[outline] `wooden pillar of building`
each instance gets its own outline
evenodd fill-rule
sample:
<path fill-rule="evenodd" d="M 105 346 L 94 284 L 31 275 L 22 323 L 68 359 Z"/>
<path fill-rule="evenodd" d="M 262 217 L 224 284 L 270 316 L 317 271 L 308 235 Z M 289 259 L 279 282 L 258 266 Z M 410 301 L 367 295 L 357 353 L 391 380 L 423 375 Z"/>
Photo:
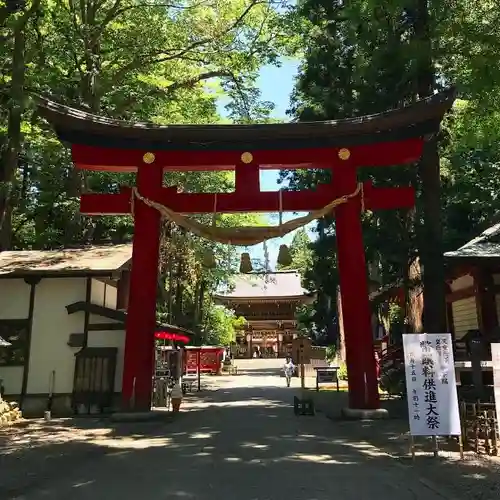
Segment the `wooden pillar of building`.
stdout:
<path fill-rule="evenodd" d="M 117 290 L 117 309 L 122 310 L 128 310 L 128 303 L 130 291 L 130 274 L 131 274 L 130 270 L 123 270 L 121 276 L 118 281 Z"/>
<path fill-rule="evenodd" d="M 451 333 L 453 341 L 455 338 L 455 333 L 454 324 L 453 311 L 452 302 L 447 298 L 452 292 L 451 288 L 450 283 L 446 283 L 446 309 L 447 329 L 447 333 Z"/>
<path fill-rule="evenodd" d="M 478 316 L 478 324 L 479 330 L 483 333 L 488 333 L 499 326 L 498 317 L 496 307 L 495 287 L 491 270 L 480 267 L 482 268 L 476 268 L 473 273 L 477 312 Z"/>
<path fill-rule="evenodd" d="M 247 344 L 247 356 L 248 358 L 252 358 L 253 356 L 253 345 L 252 340 L 253 336 L 252 332 L 246 332 Z"/>

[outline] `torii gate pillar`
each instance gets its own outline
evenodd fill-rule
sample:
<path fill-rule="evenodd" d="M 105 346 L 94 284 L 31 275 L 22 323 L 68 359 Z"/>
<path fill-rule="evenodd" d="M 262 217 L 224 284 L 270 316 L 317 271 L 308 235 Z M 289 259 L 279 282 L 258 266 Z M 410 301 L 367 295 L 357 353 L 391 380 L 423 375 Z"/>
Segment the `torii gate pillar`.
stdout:
<path fill-rule="evenodd" d="M 128 304 L 122 386 L 122 406 L 123 410 L 140 411 L 150 411 L 151 405 L 152 381 L 154 365 L 154 335 L 156 323 L 156 302 L 160 233 L 160 224 L 161 214 L 155 209 L 148 206 L 139 200 L 135 200 L 133 209 L 135 217 L 129 299 Z M 148 197 L 154 196 L 154 192 L 162 185 L 163 169 L 161 165 L 148 165 L 148 168 L 139 168 L 136 177 L 137 188 Z"/>
<path fill-rule="evenodd" d="M 336 231 L 338 270 L 339 274 L 343 325 L 345 333 L 346 362 L 349 378 L 349 407 L 353 409 L 378 409 L 380 405 L 374 353 L 371 320 L 371 315 L 362 229 L 360 216 L 361 210 L 362 196 L 358 196 L 349 202 L 338 206 L 335 211 L 336 215 Z M 335 171 L 334 181 L 341 192 L 352 192 L 357 186 L 357 177 L 356 168 L 348 168 Z"/>

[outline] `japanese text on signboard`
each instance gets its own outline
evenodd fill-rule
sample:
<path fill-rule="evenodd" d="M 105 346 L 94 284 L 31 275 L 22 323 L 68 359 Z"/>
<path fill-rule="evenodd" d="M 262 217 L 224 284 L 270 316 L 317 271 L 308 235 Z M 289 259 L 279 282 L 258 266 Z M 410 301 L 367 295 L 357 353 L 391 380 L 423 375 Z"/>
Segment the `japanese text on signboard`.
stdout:
<path fill-rule="evenodd" d="M 408 394 L 408 403 L 411 434 L 416 435 L 460 435 L 460 425 L 458 413 L 458 402 L 456 390 L 453 356 L 451 345 L 451 336 L 447 334 L 408 334 L 403 337 L 405 358 L 406 383 Z"/>

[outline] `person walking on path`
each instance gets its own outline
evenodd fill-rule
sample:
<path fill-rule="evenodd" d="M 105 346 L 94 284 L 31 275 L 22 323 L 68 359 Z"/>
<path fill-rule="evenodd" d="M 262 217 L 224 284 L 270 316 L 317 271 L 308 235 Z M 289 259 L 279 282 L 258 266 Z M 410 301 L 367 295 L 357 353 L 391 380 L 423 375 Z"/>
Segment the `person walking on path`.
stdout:
<path fill-rule="evenodd" d="M 290 387 L 291 382 L 291 378 L 293 375 L 295 371 L 295 366 L 292 361 L 290 357 L 287 357 L 286 360 L 285 364 L 283 368 L 285 375 L 286 379 L 287 387 Z"/>
<path fill-rule="evenodd" d="M 173 413 L 179 413 L 181 404 L 182 402 L 182 390 L 180 382 L 177 380 L 173 386 L 171 394 L 172 408 Z"/>

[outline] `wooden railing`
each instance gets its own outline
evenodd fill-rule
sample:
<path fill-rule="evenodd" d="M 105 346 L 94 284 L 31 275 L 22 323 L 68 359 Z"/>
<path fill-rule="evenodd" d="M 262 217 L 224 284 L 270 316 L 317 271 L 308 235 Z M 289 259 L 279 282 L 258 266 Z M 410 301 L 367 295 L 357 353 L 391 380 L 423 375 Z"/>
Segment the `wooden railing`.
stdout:
<path fill-rule="evenodd" d="M 460 411 L 462 430 L 462 434 L 464 441 L 464 445 L 471 449 L 476 453 L 481 453 L 496 457 L 498 453 L 498 425 L 494 403 L 473 403 L 462 401 L 460 403 Z"/>

